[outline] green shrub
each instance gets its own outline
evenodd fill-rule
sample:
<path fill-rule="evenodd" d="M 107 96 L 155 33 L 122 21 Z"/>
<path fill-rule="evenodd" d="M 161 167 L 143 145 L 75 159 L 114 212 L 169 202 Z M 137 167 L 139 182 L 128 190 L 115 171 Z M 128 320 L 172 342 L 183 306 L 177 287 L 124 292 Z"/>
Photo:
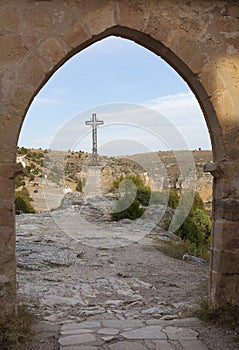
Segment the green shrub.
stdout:
<path fill-rule="evenodd" d="M 188 252 L 194 255 L 204 258 L 208 261 L 209 252 L 208 254 L 209 248 L 210 234 L 212 226 L 211 218 L 207 214 L 205 211 L 203 202 L 198 193 L 196 192 L 194 197 L 192 199 L 193 192 L 189 191 L 185 191 L 182 198 L 184 206 L 182 210 L 188 210 L 193 199 L 193 203 L 190 209 L 189 214 L 184 221 L 180 227 L 176 230 L 175 234 L 180 237 L 191 245 L 191 251 L 189 250 Z"/>
<path fill-rule="evenodd" d="M 123 180 L 129 180 L 129 182 L 132 181 L 135 185 L 137 187 L 144 187 L 144 185 L 143 181 L 140 176 L 136 175 L 129 175 L 125 177 L 126 176 L 121 175 L 120 177 L 113 181 L 113 188 L 115 189 L 119 189 L 120 185 Z"/>
<path fill-rule="evenodd" d="M 194 243 L 198 246 L 204 243 L 204 237 L 199 225 L 196 222 L 194 218 L 194 216 L 188 216 L 180 227 L 180 228 L 176 230 L 175 234 L 177 235 L 184 240 L 188 240 L 189 242 Z"/>
<path fill-rule="evenodd" d="M 150 188 L 141 185 L 137 187 L 137 189 L 136 200 L 143 206 L 148 206 L 151 198 L 151 192 Z"/>
<path fill-rule="evenodd" d="M 16 193 L 15 198 L 15 212 L 17 215 L 23 213 L 35 213 L 35 211 L 30 202 L 30 196 L 29 198 L 22 195 L 20 194 L 22 193 Z"/>
<path fill-rule="evenodd" d="M 205 211 L 203 202 L 198 193 L 199 192 L 195 192 L 193 203 L 190 210 L 189 214 L 181 226 L 177 230 L 175 233 L 184 240 L 188 240 L 189 242 L 194 243 L 198 246 L 203 244 L 207 244 L 208 238 L 209 238 L 212 226 L 211 219 Z M 183 199 L 183 203 L 187 210 L 192 199 L 190 196 L 192 196 L 192 192 L 185 192 Z"/>
<path fill-rule="evenodd" d="M 18 188 L 22 186 L 25 186 L 25 182 L 22 175 L 18 175 L 17 177 L 16 175 L 15 182 L 15 188 Z"/>
<path fill-rule="evenodd" d="M 85 178 L 81 178 L 83 179 L 78 179 L 76 187 L 76 191 L 81 192 L 83 191 L 83 187 L 84 187 L 86 182 Z"/>
<path fill-rule="evenodd" d="M 115 212 L 111 214 L 111 219 L 114 221 L 118 221 L 122 219 L 128 218 L 129 219 L 134 220 L 140 217 L 141 217 L 144 212 L 144 209 L 140 207 L 139 203 L 135 198 L 132 202 L 132 196 L 127 194 L 121 198 L 117 200 L 115 208 Z"/>
<path fill-rule="evenodd" d="M 19 194 L 23 197 L 29 199 L 30 199 L 30 195 L 28 189 L 25 187 L 23 187 L 21 191 L 17 193 Z"/>
<path fill-rule="evenodd" d="M 145 186 L 144 185 L 143 181 L 140 176 L 134 175 L 130 175 L 126 177 L 122 176 L 114 181 L 113 186 L 117 190 L 120 186 L 124 194 L 121 198 L 117 200 L 115 209 L 111 216 L 112 220 L 117 221 L 121 219 L 127 218 L 133 220 L 137 219 L 137 218 L 141 217 L 145 210 L 140 206 L 148 206 L 151 196 L 151 189 Z"/>
<path fill-rule="evenodd" d="M 178 192 L 174 189 L 170 189 L 169 193 L 168 206 L 173 209 L 176 209 L 178 205 L 180 197 L 179 199 L 179 197 Z"/>

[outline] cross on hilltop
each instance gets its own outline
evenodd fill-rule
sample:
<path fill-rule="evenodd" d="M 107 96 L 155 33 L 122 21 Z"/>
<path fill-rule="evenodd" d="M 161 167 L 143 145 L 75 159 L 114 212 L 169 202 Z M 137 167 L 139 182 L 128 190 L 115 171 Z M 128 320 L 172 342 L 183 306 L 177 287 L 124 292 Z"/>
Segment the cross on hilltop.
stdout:
<path fill-rule="evenodd" d="M 88 125 L 92 126 L 92 153 L 94 165 L 97 165 L 97 126 L 102 125 L 105 123 L 101 120 L 97 120 L 96 114 L 92 114 L 92 119 L 88 121 L 85 122 L 85 125 Z"/>

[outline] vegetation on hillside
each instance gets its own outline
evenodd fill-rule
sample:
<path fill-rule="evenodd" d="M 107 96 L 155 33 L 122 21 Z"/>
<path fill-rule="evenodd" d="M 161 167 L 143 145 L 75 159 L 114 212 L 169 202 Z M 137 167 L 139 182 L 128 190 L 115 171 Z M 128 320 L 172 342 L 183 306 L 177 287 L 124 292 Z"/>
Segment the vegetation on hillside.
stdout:
<path fill-rule="evenodd" d="M 35 211 L 33 207 L 30 202 L 32 201 L 32 199 L 26 187 L 24 187 L 19 191 L 15 191 L 15 212 L 17 215 L 23 213 L 35 213 Z"/>
<path fill-rule="evenodd" d="M 82 194 L 83 190 L 83 189 L 86 183 L 86 179 L 85 178 L 81 178 L 79 179 L 78 179 L 76 187 L 76 191 L 81 192 Z"/>
<path fill-rule="evenodd" d="M 184 215 L 184 210 L 188 211 L 190 209 L 188 214 L 186 218 L 179 228 L 175 232 L 183 241 L 166 243 L 164 245 L 158 246 L 158 249 L 164 252 L 173 257 L 181 259 L 185 253 L 187 253 L 203 258 L 208 261 L 209 259 L 210 233 L 211 233 L 212 225 L 211 217 L 206 213 L 202 199 L 200 197 L 199 193 L 196 192 L 194 193 L 190 191 L 184 191 L 184 194 L 182 196 L 182 205 L 181 210 Z"/>

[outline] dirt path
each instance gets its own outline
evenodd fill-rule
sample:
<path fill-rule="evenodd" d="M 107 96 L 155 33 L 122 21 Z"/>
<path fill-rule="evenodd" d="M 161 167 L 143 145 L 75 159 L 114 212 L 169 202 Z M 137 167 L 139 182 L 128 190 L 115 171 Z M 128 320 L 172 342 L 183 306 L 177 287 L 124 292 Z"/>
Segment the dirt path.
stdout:
<path fill-rule="evenodd" d="M 64 324 L 113 319 L 120 320 L 135 319 L 139 320 L 156 319 L 176 319 L 185 315 L 185 310 L 190 310 L 207 291 L 208 266 L 195 264 L 188 262 L 175 260 L 156 250 L 153 240 L 143 234 L 147 231 L 143 224 L 125 222 L 121 224 L 117 223 L 103 222 L 99 220 L 81 220 L 75 207 L 50 213 L 33 215 L 21 215 L 17 217 L 18 284 L 19 290 L 19 296 L 23 296 L 32 305 L 37 305 L 36 313 L 43 319 L 38 326 L 39 333 L 35 342 L 29 349 L 36 350 L 42 349 L 47 350 L 57 349 L 56 338 L 60 326 Z M 206 338 L 209 349 L 222 350 L 237 349 L 232 341 L 232 335 L 223 330 L 200 323 L 200 333 Z"/>

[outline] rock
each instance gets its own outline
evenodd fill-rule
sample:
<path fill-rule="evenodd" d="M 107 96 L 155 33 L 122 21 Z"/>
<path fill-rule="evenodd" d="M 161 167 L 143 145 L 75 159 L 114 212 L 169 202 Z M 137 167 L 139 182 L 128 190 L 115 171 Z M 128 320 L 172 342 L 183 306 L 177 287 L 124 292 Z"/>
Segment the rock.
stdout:
<path fill-rule="evenodd" d="M 67 346 L 69 345 L 82 344 L 94 341 L 96 340 L 96 337 L 94 335 L 90 334 L 78 334 L 76 335 L 61 337 L 59 340 L 60 345 Z"/>
<path fill-rule="evenodd" d="M 148 326 L 144 327 L 132 330 L 133 331 L 124 332 L 121 334 L 124 338 L 133 340 L 134 339 L 164 339 L 166 340 L 167 339 L 167 335 L 162 331 L 162 327 L 158 326 Z"/>
<path fill-rule="evenodd" d="M 72 324 L 67 324 L 62 327 L 63 332 L 64 331 L 73 330 L 81 329 L 85 329 L 90 328 L 88 329 L 95 328 L 99 328 L 101 326 L 100 322 L 94 321 L 96 322 L 84 322 Z"/>
<path fill-rule="evenodd" d="M 119 329 L 115 328 L 100 328 L 97 333 L 101 334 L 110 335 L 117 335 L 119 333 Z"/>
<path fill-rule="evenodd" d="M 182 259 L 186 261 L 189 261 L 200 264 L 208 264 L 208 262 L 204 259 L 194 256 L 193 256 L 188 253 L 186 253 L 184 254 Z"/>
<path fill-rule="evenodd" d="M 79 304 L 80 305 L 86 305 L 80 297 L 62 297 L 53 295 L 49 295 L 42 300 L 42 304 L 48 305 L 49 306 L 62 305 L 75 306 Z"/>
<path fill-rule="evenodd" d="M 147 349 L 142 343 L 136 342 L 123 342 L 121 341 L 109 346 L 110 350 L 147 350 Z"/>
<path fill-rule="evenodd" d="M 141 311 L 141 313 L 146 315 L 149 314 L 156 314 L 160 313 L 163 309 L 160 309 L 156 307 L 154 307 Z"/>
<path fill-rule="evenodd" d="M 163 330 L 167 335 L 169 339 L 174 340 L 186 340 L 197 339 L 197 338 L 199 334 L 198 332 L 193 330 L 189 328 L 183 328 L 171 326 L 167 326 L 169 327 L 164 327 Z"/>

